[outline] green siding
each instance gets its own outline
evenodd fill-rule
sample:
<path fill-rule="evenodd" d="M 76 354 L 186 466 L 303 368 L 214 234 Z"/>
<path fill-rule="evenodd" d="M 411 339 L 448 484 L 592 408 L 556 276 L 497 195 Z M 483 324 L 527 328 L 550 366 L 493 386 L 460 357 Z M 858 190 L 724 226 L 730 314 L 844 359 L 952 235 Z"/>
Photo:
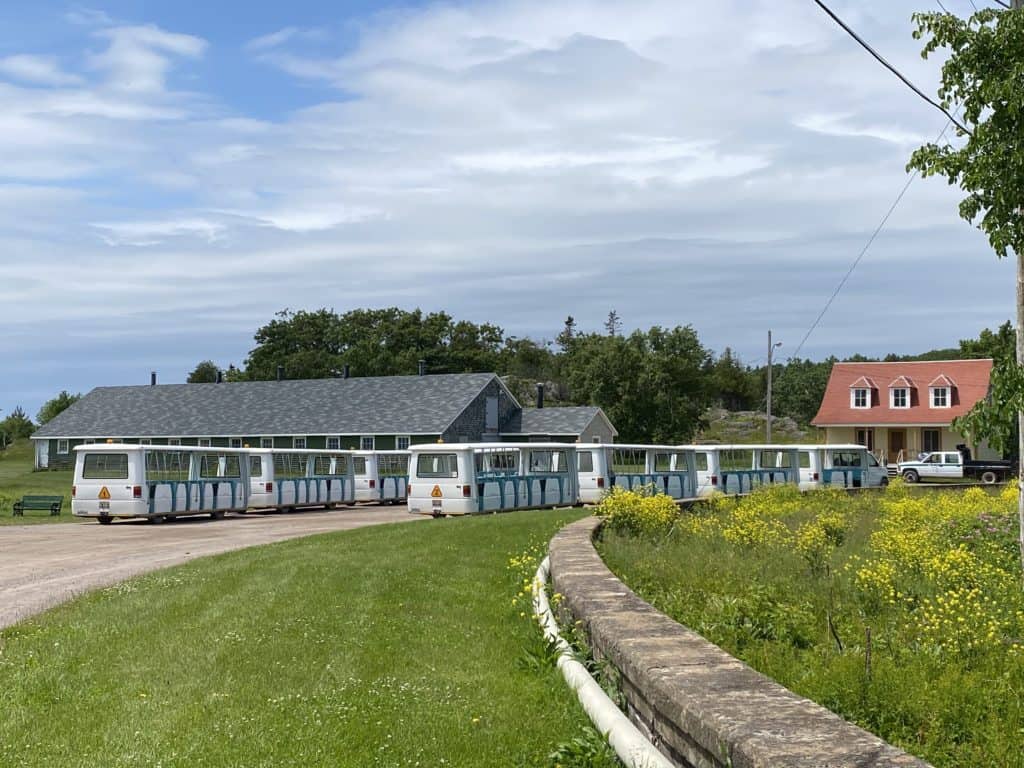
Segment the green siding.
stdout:
<path fill-rule="evenodd" d="M 322 450 L 326 448 L 326 437 L 322 435 L 318 435 L 314 436 L 307 436 L 307 448 L 315 450 Z"/>

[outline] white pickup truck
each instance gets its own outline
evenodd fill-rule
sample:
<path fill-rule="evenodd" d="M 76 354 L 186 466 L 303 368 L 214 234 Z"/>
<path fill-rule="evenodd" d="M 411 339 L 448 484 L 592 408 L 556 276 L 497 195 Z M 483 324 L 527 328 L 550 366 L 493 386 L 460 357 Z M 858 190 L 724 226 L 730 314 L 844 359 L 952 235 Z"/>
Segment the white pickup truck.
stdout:
<path fill-rule="evenodd" d="M 977 479 L 986 484 L 991 484 L 1009 479 L 1013 470 L 1010 461 L 972 461 L 968 450 L 961 451 L 942 451 L 929 453 L 918 460 L 900 462 L 897 466 L 899 475 L 908 483 L 969 479 Z"/>

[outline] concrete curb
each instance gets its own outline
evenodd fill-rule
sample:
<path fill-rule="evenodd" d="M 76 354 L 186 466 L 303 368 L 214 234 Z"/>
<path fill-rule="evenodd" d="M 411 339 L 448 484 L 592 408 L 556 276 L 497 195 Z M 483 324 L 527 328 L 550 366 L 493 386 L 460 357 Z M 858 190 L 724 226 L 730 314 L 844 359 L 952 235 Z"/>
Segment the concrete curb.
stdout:
<path fill-rule="evenodd" d="M 630 718 L 675 765 L 690 768 L 928 768 L 929 764 L 900 750 L 820 706 L 789 691 L 653 608 L 617 579 L 603 563 L 591 540 L 601 521 L 592 516 L 566 526 L 549 543 L 551 583 L 563 596 L 560 608 L 565 620 L 580 621 L 595 657 L 607 659 L 621 675 Z"/>

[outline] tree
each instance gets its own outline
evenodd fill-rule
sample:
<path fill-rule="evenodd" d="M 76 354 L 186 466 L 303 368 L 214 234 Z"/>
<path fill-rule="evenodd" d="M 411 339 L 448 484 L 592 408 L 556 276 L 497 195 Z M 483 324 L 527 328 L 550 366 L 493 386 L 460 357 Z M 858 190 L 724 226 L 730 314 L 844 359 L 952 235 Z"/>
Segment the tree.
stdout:
<path fill-rule="evenodd" d="M 758 385 L 751 372 L 732 351 L 728 346 L 713 365 L 709 385 L 711 395 L 721 403 L 722 408 L 732 411 L 751 410 L 759 398 Z"/>
<path fill-rule="evenodd" d="M 789 416 L 802 425 L 809 424 L 816 414 L 821 404 L 835 358 L 831 357 L 824 361 L 818 362 L 796 358 L 790 359 L 776 375 L 773 393 L 773 411 L 780 416 Z"/>
<path fill-rule="evenodd" d="M 4 435 L 7 443 L 14 439 L 24 439 L 30 437 L 35 430 L 35 426 L 27 416 L 22 408 L 18 405 L 12 411 L 4 420 L 0 421 L 0 434 Z"/>
<path fill-rule="evenodd" d="M 57 395 L 48 401 L 42 406 L 37 415 L 37 421 L 39 425 L 46 424 L 59 414 L 81 399 L 81 393 L 71 394 L 64 389 Z"/>
<path fill-rule="evenodd" d="M 199 363 L 187 378 L 187 383 L 216 383 L 220 372 L 219 366 L 211 360 L 206 360 Z"/>
<path fill-rule="evenodd" d="M 621 335 L 622 327 L 622 320 L 615 309 L 610 310 L 604 326 L 608 336 L 617 336 Z"/>
<path fill-rule="evenodd" d="M 1021 86 L 1021 74 L 1024 69 L 1024 13 L 1018 9 L 1006 11 L 984 8 L 965 20 L 948 13 L 914 13 L 916 39 L 927 38 L 922 54 L 925 59 L 938 50 L 950 50 L 943 64 L 939 98 L 946 111 L 960 109 L 967 131 L 958 131 L 964 140 L 956 146 L 929 143 L 915 150 L 907 168 L 919 170 L 923 176 L 941 175 L 966 193 L 959 205 L 959 216 L 984 232 L 999 259 L 1013 252 L 1024 259 L 1024 217 L 1020 211 L 1024 200 L 1024 144 L 1020 140 L 1024 127 L 1024 90 Z M 1011 407 L 1017 411 L 1018 431 L 1024 419 L 1024 381 L 1019 353 L 1016 361 L 999 365 L 993 375 L 991 404 L 996 408 Z M 1021 489 L 1018 509 L 1021 559 L 1024 568 L 1024 473 L 1018 478 Z M 1017 282 L 1017 333 L 1024 333 L 1024 286 Z M 974 428 L 981 430 L 989 429 L 997 418 L 987 421 L 976 413 Z M 1018 275 L 1023 267 L 1018 261 Z"/>

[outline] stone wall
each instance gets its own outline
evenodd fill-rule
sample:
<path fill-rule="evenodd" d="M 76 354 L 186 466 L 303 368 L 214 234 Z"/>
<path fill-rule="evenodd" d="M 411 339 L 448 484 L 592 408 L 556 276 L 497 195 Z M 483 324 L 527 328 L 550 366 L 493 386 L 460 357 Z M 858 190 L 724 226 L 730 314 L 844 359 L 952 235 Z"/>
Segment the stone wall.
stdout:
<path fill-rule="evenodd" d="M 567 620 L 580 621 L 596 658 L 606 658 L 620 673 L 629 716 L 677 766 L 698 768 L 928 768 L 928 764 L 901 751 L 812 702 L 797 695 L 759 673 L 650 606 L 615 577 L 604 564 L 591 542 L 600 520 L 590 517 L 567 526 L 550 543 L 551 580 L 554 590 L 564 595 L 560 606 Z"/>

